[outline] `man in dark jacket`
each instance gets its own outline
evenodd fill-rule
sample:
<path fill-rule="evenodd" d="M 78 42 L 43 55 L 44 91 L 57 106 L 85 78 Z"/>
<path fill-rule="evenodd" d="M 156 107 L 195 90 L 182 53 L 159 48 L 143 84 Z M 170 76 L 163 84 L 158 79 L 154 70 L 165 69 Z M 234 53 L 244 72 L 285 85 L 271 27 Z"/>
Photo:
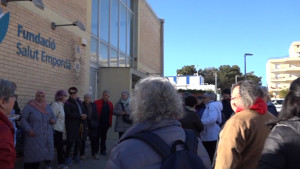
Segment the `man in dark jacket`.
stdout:
<path fill-rule="evenodd" d="M 67 138 L 66 153 L 66 165 L 71 165 L 72 161 L 70 157 L 70 153 L 74 143 L 75 141 L 74 154 L 74 159 L 77 164 L 80 160 L 78 154 L 78 149 L 79 151 L 81 141 L 79 141 L 80 132 L 80 125 L 83 125 L 83 121 L 85 121 L 87 116 L 86 117 L 86 113 L 83 108 L 82 103 L 77 96 L 78 91 L 76 87 L 70 87 L 68 91 L 70 96 L 68 100 L 66 102 L 64 106 L 65 116 L 65 121 Z"/>
<path fill-rule="evenodd" d="M 222 123 L 224 124 L 231 116 L 233 112 L 233 110 L 232 110 L 230 102 L 231 98 L 231 93 L 230 89 L 224 89 L 222 92 L 222 102 L 223 108 L 222 112 L 224 116 L 223 117 L 225 116 L 225 119 L 222 118 Z"/>
<path fill-rule="evenodd" d="M 8 118 L 13 108 L 15 101 L 15 87 L 12 82 L 2 79 L 0 79 L 0 164 L 1 168 L 10 169 L 14 169 L 16 154 L 14 146 L 14 128 Z"/>
<path fill-rule="evenodd" d="M 100 158 L 96 155 L 99 150 L 98 130 L 98 117 L 96 105 L 92 102 L 91 101 L 91 95 L 89 94 L 85 94 L 84 97 L 83 107 L 87 113 L 87 122 L 89 141 L 90 139 L 91 148 L 92 158 L 97 160 Z M 83 150 L 82 148 L 81 151 Z"/>
<path fill-rule="evenodd" d="M 96 100 L 94 103 L 96 104 L 99 121 L 98 131 L 100 140 L 101 140 L 100 149 L 101 154 L 103 155 L 107 155 L 106 150 L 106 140 L 107 132 L 109 128 L 112 124 L 113 106 L 112 102 L 111 102 L 107 99 L 110 97 L 110 93 L 108 90 L 104 90 L 102 93 L 102 99 Z"/>
<path fill-rule="evenodd" d="M 181 122 L 183 128 L 188 129 L 189 129 L 193 130 L 198 137 L 200 136 L 200 133 L 203 129 L 203 125 L 195 109 L 197 101 L 197 99 L 193 96 L 187 96 L 189 97 L 185 98 L 185 115 L 182 119 L 178 120 Z"/>

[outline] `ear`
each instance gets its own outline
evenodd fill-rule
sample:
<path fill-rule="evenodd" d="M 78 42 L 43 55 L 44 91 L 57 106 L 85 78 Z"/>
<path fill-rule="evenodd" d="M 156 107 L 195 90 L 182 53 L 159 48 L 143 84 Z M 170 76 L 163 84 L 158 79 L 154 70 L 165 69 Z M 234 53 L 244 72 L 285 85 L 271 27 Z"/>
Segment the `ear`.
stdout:
<path fill-rule="evenodd" d="M 6 106 L 5 105 L 6 101 L 2 98 L 0 100 L 0 109 L 3 109 L 1 110 L 5 109 Z"/>

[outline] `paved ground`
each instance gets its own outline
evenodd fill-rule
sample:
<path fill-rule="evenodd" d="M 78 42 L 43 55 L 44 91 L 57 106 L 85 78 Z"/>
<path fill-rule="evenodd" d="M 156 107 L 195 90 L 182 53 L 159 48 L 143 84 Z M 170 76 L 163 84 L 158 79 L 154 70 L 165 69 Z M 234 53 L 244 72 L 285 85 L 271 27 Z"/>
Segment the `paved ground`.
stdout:
<path fill-rule="evenodd" d="M 86 151 L 85 155 L 87 159 L 84 161 L 83 161 L 78 165 L 72 165 L 68 168 L 73 169 L 104 169 L 106 168 L 106 164 L 108 160 L 110 151 L 117 142 L 118 140 L 114 134 L 110 133 L 110 137 L 109 135 L 107 141 L 107 151 L 108 155 L 107 156 L 99 155 L 100 159 L 99 160 L 95 160 L 91 158 L 90 145 L 89 141 L 87 141 L 86 146 Z M 23 157 L 16 159 L 16 164 L 15 169 L 22 169 L 23 167 Z M 52 169 L 56 169 L 57 167 L 57 162 L 56 157 L 55 155 L 55 159 L 52 163 Z M 41 163 L 40 169 L 44 169 L 44 165 L 42 164 Z"/>

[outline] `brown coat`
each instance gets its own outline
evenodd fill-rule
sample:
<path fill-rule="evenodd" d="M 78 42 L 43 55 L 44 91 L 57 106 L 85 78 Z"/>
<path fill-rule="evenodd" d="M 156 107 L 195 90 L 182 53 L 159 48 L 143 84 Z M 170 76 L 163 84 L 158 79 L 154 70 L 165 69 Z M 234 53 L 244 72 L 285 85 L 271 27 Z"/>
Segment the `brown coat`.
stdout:
<path fill-rule="evenodd" d="M 215 164 L 215 169 L 254 169 L 256 168 L 266 139 L 271 129 L 265 125 L 266 122 L 275 118 L 272 114 L 268 112 L 263 115 L 256 112 L 252 110 L 244 110 L 232 116 L 226 123 L 223 129 L 220 133 L 216 159 Z"/>

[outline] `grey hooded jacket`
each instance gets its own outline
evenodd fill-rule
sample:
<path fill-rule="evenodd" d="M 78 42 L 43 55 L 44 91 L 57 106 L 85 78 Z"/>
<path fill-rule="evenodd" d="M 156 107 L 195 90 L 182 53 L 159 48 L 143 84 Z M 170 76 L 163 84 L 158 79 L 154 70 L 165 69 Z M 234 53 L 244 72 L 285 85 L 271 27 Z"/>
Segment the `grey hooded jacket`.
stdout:
<path fill-rule="evenodd" d="M 162 160 L 160 155 L 155 152 L 152 148 L 142 141 L 135 139 L 128 139 L 116 145 L 113 149 L 107 165 L 107 169 L 160 169 Z M 166 119 L 159 122 L 154 122 L 150 121 L 141 123 L 136 123 L 123 135 L 121 139 L 138 133 L 143 132 L 150 131 L 160 136 L 166 143 L 170 145 L 175 141 L 179 139 L 185 142 L 185 133 L 179 121 L 170 119 Z M 200 140 L 199 139 L 198 148 L 198 154 L 207 168 L 211 168 L 211 163 L 208 155 Z"/>

